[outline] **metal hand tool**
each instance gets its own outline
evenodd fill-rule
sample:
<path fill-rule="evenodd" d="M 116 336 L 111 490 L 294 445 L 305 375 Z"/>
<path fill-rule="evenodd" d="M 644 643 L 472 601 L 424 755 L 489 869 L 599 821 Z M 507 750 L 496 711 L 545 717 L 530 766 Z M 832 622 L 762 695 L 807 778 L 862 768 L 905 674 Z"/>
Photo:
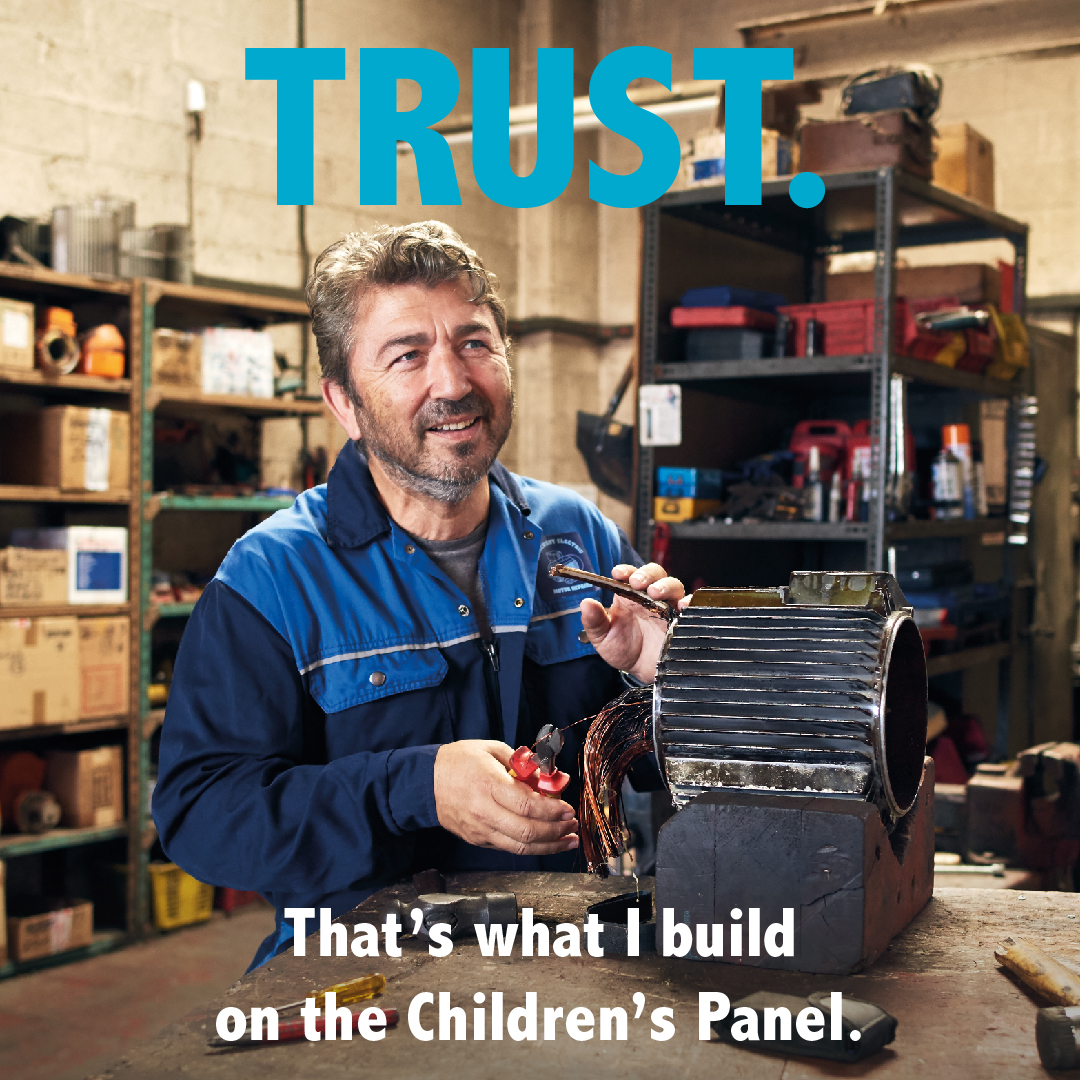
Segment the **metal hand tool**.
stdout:
<path fill-rule="evenodd" d="M 450 925 L 450 939 L 456 940 L 472 932 L 476 924 L 487 926 L 517 923 L 517 901 L 515 893 L 491 893 L 470 896 L 443 892 L 422 894 L 413 902 L 397 899 L 390 902 L 384 910 L 384 916 L 393 914 L 400 920 L 406 932 L 412 932 L 421 937 L 429 937 L 431 928 L 438 923 Z M 413 912 L 417 908 L 421 913 L 421 923 L 416 927 Z"/>
<path fill-rule="evenodd" d="M 550 567 L 549 574 L 553 577 L 560 577 L 585 582 L 611 592 L 646 608 L 652 614 L 664 619 L 669 623 L 677 617 L 678 609 L 664 601 L 656 600 L 648 596 L 647 592 L 636 590 L 624 583 L 611 578 L 559 564 Z"/>
<path fill-rule="evenodd" d="M 385 988 L 386 978 L 380 974 L 376 973 L 359 977 L 342 983 L 332 985 L 286 1005 L 277 1007 L 279 1013 L 286 1010 L 303 1006 L 309 998 L 314 998 L 317 1007 L 323 1007 L 326 995 L 331 992 L 337 994 L 337 1005 L 347 1005 L 375 997 Z"/>

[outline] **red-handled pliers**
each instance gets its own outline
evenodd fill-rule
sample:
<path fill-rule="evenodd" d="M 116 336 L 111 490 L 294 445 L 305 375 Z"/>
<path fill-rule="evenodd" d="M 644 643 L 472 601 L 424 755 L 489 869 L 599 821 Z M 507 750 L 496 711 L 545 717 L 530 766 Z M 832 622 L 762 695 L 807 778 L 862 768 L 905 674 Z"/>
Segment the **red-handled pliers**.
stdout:
<path fill-rule="evenodd" d="M 533 747 L 521 746 L 511 756 L 510 774 L 540 793 L 553 798 L 557 797 L 570 781 L 569 774 L 556 769 L 555 758 L 562 748 L 563 740 L 561 733 L 554 725 L 549 724 L 541 728 Z"/>

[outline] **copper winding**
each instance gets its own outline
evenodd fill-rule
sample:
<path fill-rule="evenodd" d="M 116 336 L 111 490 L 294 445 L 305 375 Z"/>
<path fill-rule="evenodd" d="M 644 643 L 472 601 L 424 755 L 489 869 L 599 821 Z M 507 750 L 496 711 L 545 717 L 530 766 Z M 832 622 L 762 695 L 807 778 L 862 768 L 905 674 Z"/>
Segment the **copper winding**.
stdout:
<path fill-rule="evenodd" d="M 589 871 L 603 878 L 608 876 L 608 861 L 625 851 L 624 817 L 620 794 L 624 778 L 634 761 L 652 751 L 651 721 L 653 692 L 651 686 L 630 689 L 607 705 L 593 720 L 584 744 L 582 797 L 579 817 L 582 851 Z"/>

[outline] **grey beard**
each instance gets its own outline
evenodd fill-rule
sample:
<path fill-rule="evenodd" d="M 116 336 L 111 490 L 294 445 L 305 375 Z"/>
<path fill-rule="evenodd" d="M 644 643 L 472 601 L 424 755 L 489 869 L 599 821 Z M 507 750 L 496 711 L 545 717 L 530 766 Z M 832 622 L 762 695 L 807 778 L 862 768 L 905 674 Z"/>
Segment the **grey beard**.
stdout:
<path fill-rule="evenodd" d="M 486 475 L 486 470 L 482 475 L 458 478 L 431 476 L 417 473 L 409 469 L 387 453 L 376 441 L 365 439 L 364 444 L 368 451 L 376 456 L 399 485 L 408 491 L 452 505 L 456 505 L 466 499 Z"/>

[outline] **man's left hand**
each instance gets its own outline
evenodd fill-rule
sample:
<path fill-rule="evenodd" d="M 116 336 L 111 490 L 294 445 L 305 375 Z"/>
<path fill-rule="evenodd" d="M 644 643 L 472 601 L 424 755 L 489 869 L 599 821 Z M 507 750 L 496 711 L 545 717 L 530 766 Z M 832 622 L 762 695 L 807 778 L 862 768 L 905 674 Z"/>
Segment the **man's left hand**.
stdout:
<path fill-rule="evenodd" d="M 613 667 L 631 674 L 645 682 L 653 682 L 661 650 L 667 633 L 668 623 L 638 604 L 617 596 L 608 610 L 596 599 L 584 599 L 581 605 L 582 623 L 589 640 L 603 659 Z M 666 574 L 663 568 L 656 563 L 650 563 L 638 568 L 625 564 L 616 565 L 611 572 L 611 577 L 647 594 L 653 599 L 665 601 L 681 610 L 689 601 L 681 581 Z"/>

